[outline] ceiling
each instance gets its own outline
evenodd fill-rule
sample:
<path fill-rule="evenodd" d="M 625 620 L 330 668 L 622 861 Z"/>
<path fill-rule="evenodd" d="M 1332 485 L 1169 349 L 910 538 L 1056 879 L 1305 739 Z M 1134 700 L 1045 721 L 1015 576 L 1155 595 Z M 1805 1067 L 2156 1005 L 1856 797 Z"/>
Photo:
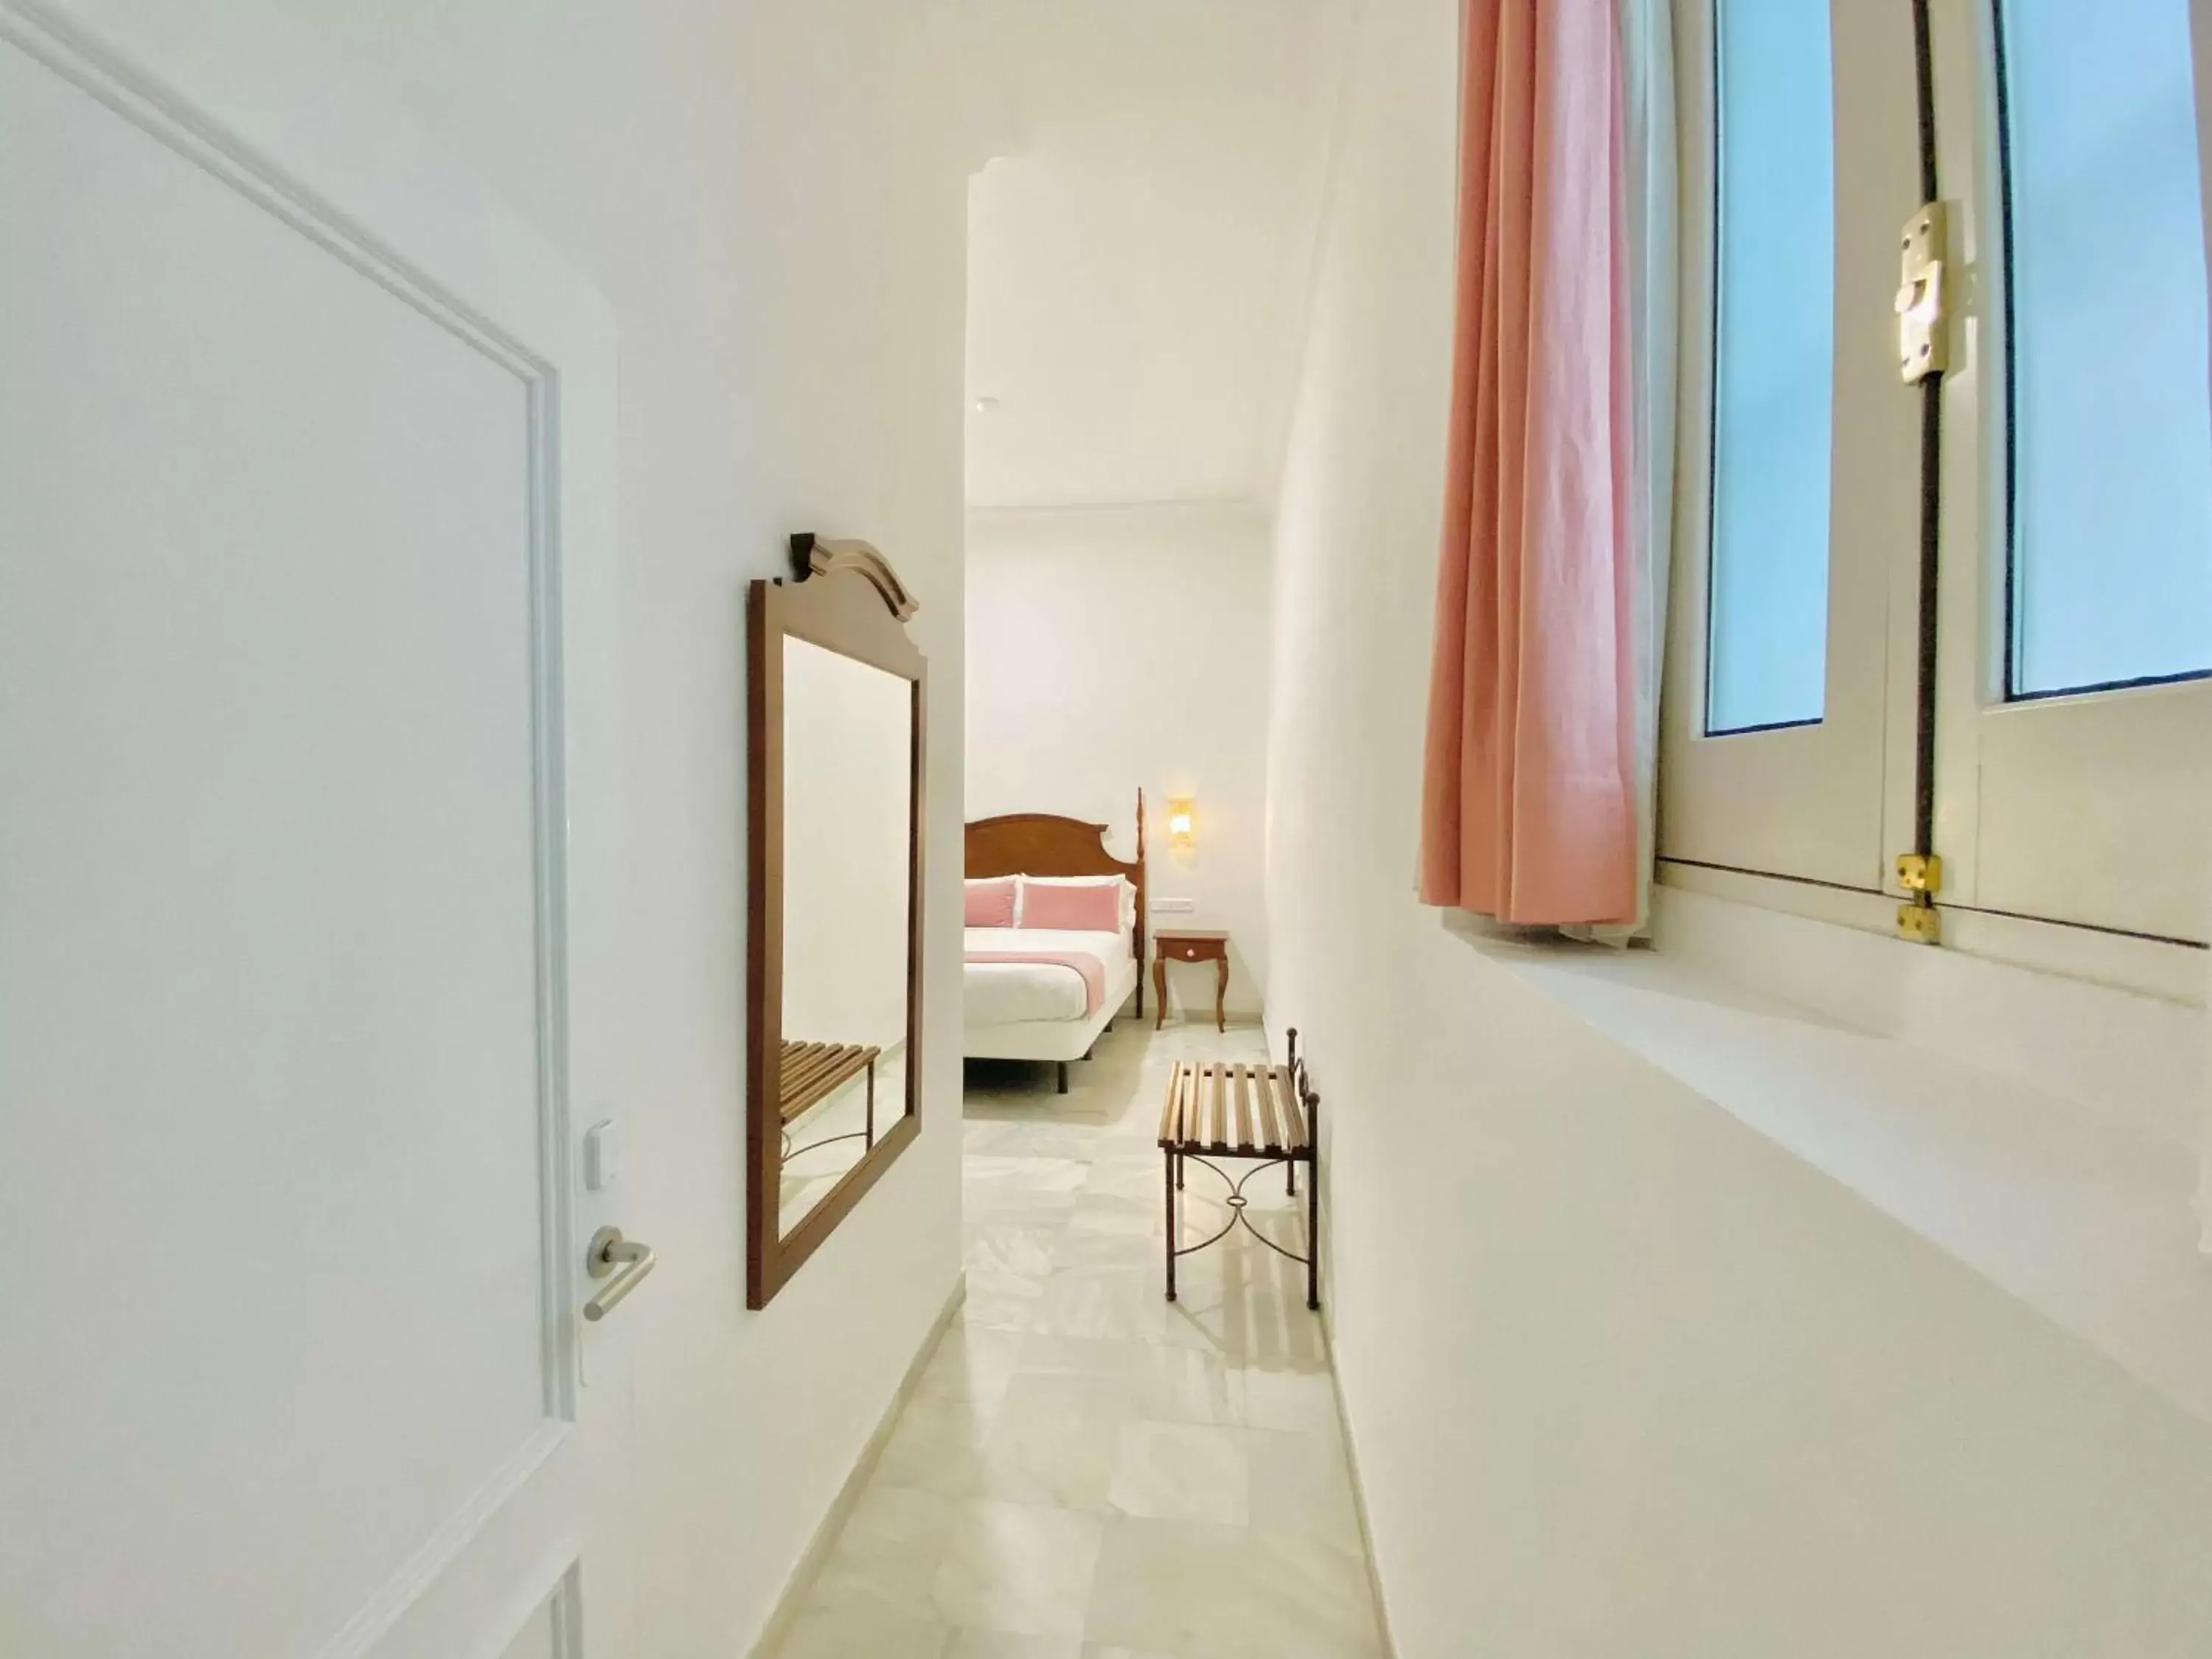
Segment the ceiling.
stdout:
<path fill-rule="evenodd" d="M 971 179 L 968 325 L 967 499 L 972 507 L 1045 506 L 1243 498 L 1271 501 L 1296 369 L 1349 3 L 1333 0 L 994 0 L 982 37 L 1006 111 L 1007 149 Z"/>

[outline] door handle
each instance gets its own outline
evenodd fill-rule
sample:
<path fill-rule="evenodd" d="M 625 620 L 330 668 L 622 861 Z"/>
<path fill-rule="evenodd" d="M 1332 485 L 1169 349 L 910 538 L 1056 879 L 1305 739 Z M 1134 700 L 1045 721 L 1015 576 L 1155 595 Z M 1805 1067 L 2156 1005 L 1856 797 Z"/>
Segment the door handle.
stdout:
<path fill-rule="evenodd" d="M 593 1279 L 611 1279 L 585 1303 L 583 1312 L 586 1321 L 597 1322 L 620 1303 L 653 1268 L 657 1261 L 652 1248 L 641 1243 L 625 1240 L 619 1228 L 606 1225 L 594 1234 L 587 1249 L 586 1270 Z"/>

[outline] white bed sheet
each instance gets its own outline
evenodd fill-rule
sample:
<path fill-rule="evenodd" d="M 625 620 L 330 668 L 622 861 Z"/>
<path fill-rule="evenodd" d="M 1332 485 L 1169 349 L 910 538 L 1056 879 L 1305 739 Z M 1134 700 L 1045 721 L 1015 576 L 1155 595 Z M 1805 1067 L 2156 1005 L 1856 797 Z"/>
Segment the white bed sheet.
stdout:
<path fill-rule="evenodd" d="M 969 1029 L 1038 1021 L 1084 1021 L 1087 1017 L 1085 988 L 1080 975 L 1053 963 L 965 963 L 963 976 L 963 1018 Z M 1097 957 L 1106 970 L 1106 1009 L 1111 1010 L 1135 983 L 1131 933 L 1099 933 L 1052 930 L 967 928 L 963 936 L 965 951 L 1081 951 Z"/>

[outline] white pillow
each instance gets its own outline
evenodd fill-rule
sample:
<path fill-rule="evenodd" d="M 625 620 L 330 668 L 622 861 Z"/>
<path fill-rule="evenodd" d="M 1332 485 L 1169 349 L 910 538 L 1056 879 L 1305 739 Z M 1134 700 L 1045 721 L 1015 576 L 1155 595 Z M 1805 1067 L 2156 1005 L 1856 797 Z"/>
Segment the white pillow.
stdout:
<path fill-rule="evenodd" d="M 1024 874 L 1020 878 L 1021 886 L 1091 887 L 1113 884 L 1120 888 L 1120 907 L 1121 925 L 1123 929 L 1133 927 L 1136 920 L 1137 898 L 1135 885 L 1127 878 L 1121 876 L 1040 877 Z M 1017 902 L 1017 926 L 1021 908 L 1018 887 Z"/>

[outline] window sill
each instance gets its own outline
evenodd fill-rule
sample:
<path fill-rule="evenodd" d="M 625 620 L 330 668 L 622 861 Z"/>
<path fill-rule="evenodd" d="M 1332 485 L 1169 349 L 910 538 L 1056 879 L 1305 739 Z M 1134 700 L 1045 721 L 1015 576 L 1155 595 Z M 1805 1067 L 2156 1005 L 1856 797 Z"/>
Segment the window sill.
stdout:
<path fill-rule="evenodd" d="M 2194 1212 L 2203 1018 L 2136 997 L 2115 1011 L 2116 993 L 2052 979 L 2033 987 L 1982 984 L 1978 993 L 2001 1003 L 2008 988 L 2029 994 L 2011 1016 L 2039 1023 L 2037 1043 L 2018 1043 L 2019 1070 L 1874 1026 L 1866 1007 L 1811 1009 L 1746 987 L 1759 970 L 1756 948 L 1740 950 L 1725 975 L 1698 957 L 1748 923 L 1722 900 L 1668 897 L 1659 913 L 1659 950 L 1628 951 L 1478 938 L 1476 947 L 1543 988 L 1587 1022 L 2073 1334 L 2203 1420 L 2212 1423 L 2212 1257 L 2201 1254 Z M 1799 918 L 1776 918 L 1801 970 L 1850 993 L 1866 990 L 1868 943 L 1911 956 L 1939 954 Z M 2118 1068 L 2100 1088 L 2060 1092 L 2066 1082 L 2109 1064 Z M 1989 1029 L 1966 1037 L 1989 1051 L 2007 1011 L 1983 1009 Z M 1884 979 L 1910 981 L 1916 965 L 1891 957 L 1873 965 Z M 2070 1064 L 2046 1065 L 2054 1048 L 2073 1049 Z"/>

